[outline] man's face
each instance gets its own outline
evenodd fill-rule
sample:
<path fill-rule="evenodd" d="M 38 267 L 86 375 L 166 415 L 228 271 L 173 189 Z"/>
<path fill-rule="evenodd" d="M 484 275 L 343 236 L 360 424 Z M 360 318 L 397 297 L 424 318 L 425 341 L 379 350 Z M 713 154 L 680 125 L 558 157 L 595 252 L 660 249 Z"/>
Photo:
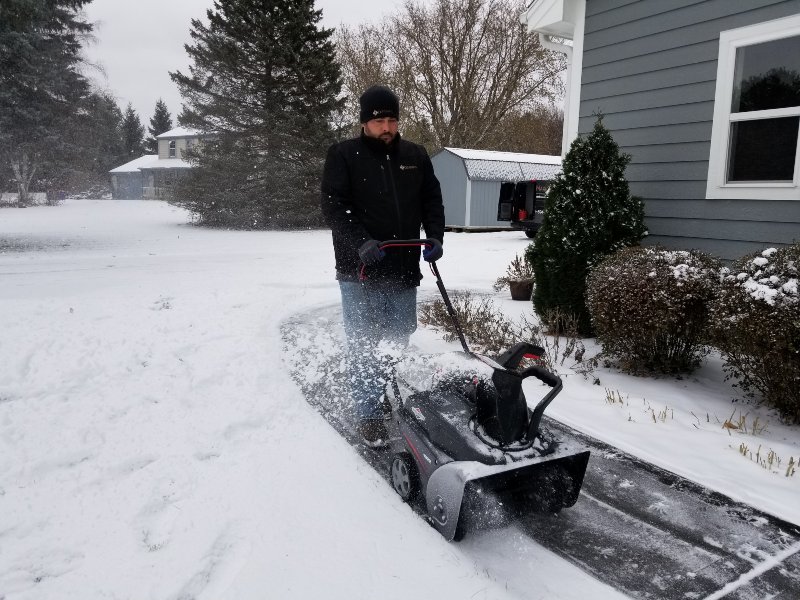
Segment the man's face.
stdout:
<path fill-rule="evenodd" d="M 363 128 L 366 135 L 373 138 L 380 139 L 387 144 L 391 143 L 397 134 L 398 130 L 398 120 L 390 117 L 372 119 L 363 124 Z"/>

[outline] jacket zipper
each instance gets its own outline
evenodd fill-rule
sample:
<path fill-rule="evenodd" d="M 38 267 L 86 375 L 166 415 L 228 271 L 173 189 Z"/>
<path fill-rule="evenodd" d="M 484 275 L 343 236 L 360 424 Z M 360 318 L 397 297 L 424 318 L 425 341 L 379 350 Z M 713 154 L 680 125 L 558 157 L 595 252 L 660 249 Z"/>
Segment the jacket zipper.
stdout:
<path fill-rule="evenodd" d="M 397 239 L 403 239 L 403 225 L 400 206 L 393 173 L 390 155 L 387 153 L 386 157 L 388 174 L 391 186 L 391 191 L 396 209 L 398 228 L 397 234 Z M 406 266 L 406 258 L 404 253 L 401 253 L 400 260 L 400 264 L 401 272 L 405 272 Z"/>
<path fill-rule="evenodd" d="M 401 212 L 394 178 L 391 166 L 391 159 L 389 154 L 386 155 L 387 167 L 391 187 L 391 191 L 395 206 L 397 216 L 398 230 L 397 235 L 402 237 L 402 223 Z"/>

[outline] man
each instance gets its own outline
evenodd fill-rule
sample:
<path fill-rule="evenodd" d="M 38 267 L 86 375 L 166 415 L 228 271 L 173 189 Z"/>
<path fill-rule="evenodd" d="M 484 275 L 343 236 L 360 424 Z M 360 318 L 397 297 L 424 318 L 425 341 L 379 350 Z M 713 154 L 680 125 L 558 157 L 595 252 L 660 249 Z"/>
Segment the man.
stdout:
<path fill-rule="evenodd" d="M 333 145 L 328 151 L 322 181 L 321 208 L 331 229 L 336 263 L 336 276 L 340 286 L 345 334 L 347 339 L 350 385 L 359 423 L 359 431 L 369 447 L 382 447 L 387 441 L 382 397 L 389 374 L 386 361 L 376 357 L 387 343 L 404 349 L 416 327 L 416 289 L 420 281 L 420 247 L 381 250 L 378 242 L 419 238 L 422 225 L 427 237 L 436 241 L 422 253 L 426 261 L 436 261 L 443 255 L 444 213 L 440 186 L 424 147 L 402 139 L 398 132 L 399 100 L 391 90 L 383 86 L 372 86 L 360 96 L 361 136 Z"/>

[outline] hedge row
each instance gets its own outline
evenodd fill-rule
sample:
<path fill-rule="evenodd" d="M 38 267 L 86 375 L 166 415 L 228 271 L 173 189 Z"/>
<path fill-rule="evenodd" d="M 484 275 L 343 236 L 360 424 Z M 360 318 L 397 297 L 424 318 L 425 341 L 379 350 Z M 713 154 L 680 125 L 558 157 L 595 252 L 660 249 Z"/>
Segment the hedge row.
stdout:
<path fill-rule="evenodd" d="M 800 260 L 800 242 L 780 249 L 769 249 L 743 258 L 730 268 L 725 268 L 713 257 L 694 251 L 677 251 L 656 247 L 624 249 L 608 257 L 594 268 L 587 279 L 587 304 L 597 338 L 606 354 L 618 358 L 620 367 L 629 372 L 688 373 L 695 369 L 713 346 L 722 354 L 726 371 L 749 396 L 759 396 L 775 407 L 789 421 L 800 422 L 800 298 L 798 291 Z"/>

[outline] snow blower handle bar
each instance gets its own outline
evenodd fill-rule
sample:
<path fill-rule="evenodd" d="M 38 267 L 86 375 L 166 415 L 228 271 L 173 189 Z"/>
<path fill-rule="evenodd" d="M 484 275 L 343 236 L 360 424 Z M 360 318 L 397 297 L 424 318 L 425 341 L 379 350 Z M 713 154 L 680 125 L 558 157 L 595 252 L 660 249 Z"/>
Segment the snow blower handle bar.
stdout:
<path fill-rule="evenodd" d="M 533 376 L 552 388 L 559 386 L 562 384 L 560 377 L 549 371 L 541 367 L 533 366 L 524 370 L 520 375 L 524 378 Z"/>
<path fill-rule="evenodd" d="M 429 263 L 431 271 L 436 279 L 436 283 L 454 327 L 458 338 L 464 351 L 468 354 L 471 354 L 467 344 L 460 324 L 441 277 L 435 261 Z M 381 250 L 395 248 L 412 247 L 416 246 L 427 247 L 433 247 L 433 240 L 427 239 L 409 239 L 405 240 L 390 240 L 379 242 L 378 246 Z"/>
<path fill-rule="evenodd" d="M 533 376 L 552 388 L 546 396 L 542 398 L 532 412 L 529 424 L 528 435 L 528 439 L 534 440 L 539 433 L 539 429 L 542 417 L 547 407 L 557 395 L 561 392 L 563 385 L 561 378 L 557 375 L 541 367 L 533 366 L 524 370 L 520 375 L 525 378 L 529 376 Z"/>
<path fill-rule="evenodd" d="M 427 239 L 408 239 L 404 240 L 393 240 L 379 241 L 378 246 L 381 250 L 399 247 L 431 247 L 434 245 L 433 240 Z"/>

